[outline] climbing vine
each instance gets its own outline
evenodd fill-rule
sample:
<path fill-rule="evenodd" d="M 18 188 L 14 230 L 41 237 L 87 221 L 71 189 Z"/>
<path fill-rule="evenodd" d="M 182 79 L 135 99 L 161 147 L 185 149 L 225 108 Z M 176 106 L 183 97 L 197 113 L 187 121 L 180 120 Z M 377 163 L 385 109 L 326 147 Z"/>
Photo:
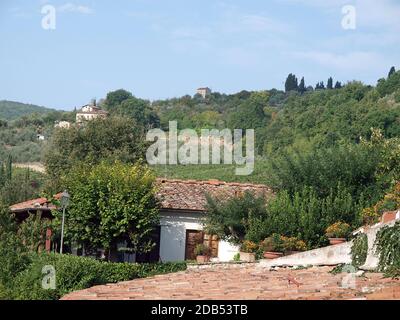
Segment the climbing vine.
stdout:
<path fill-rule="evenodd" d="M 386 275 L 394 277 L 400 277 L 400 222 L 396 222 L 396 224 L 392 227 L 387 226 L 383 228 L 378 232 L 375 244 L 376 250 L 379 256 L 379 267 L 380 271 L 384 271 Z"/>
<path fill-rule="evenodd" d="M 368 252 L 368 239 L 366 234 L 362 233 L 361 233 L 354 239 L 353 244 L 351 249 L 352 265 L 357 268 L 365 264 Z"/>

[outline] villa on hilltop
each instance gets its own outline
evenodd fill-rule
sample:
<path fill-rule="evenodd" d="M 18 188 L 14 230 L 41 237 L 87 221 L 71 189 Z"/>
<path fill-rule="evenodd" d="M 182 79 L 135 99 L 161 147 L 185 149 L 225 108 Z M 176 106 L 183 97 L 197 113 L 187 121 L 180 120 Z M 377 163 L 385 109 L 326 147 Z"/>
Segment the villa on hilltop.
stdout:
<path fill-rule="evenodd" d="M 92 100 L 90 104 L 84 106 L 77 112 L 76 117 L 76 121 L 77 123 L 81 123 L 85 121 L 89 121 L 98 118 L 105 118 L 108 116 L 108 112 L 104 110 L 103 110 L 96 105 L 96 100 Z"/>
<path fill-rule="evenodd" d="M 198 88 L 196 92 L 198 94 L 202 96 L 204 100 L 208 95 L 210 95 L 212 91 L 211 90 L 211 89 L 207 87 L 202 87 L 204 88 Z"/>

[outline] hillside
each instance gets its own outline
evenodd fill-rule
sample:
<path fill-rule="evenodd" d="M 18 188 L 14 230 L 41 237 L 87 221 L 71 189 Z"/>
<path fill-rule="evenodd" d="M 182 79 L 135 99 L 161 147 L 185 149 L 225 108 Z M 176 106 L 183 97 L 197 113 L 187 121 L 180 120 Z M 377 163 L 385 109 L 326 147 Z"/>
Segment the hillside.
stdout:
<path fill-rule="evenodd" d="M 4 100 L 0 100 L 0 119 L 5 120 L 14 120 L 22 116 L 37 113 L 41 114 L 51 112 L 56 110 L 50 109 L 48 108 L 30 104 L 26 104 L 18 102 Z"/>

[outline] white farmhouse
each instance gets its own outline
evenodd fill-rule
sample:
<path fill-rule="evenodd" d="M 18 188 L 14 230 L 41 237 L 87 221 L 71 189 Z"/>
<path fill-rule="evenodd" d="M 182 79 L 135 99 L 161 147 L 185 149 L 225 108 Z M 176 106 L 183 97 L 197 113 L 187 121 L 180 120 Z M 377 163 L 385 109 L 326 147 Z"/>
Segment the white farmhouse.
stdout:
<path fill-rule="evenodd" d="M 76 121 L 77 123 L 81 123 L 85 121 L 89 121 L 98 118 L 105 118 L 108 116 L 108 112 L 96 106 L 96 103 L 94 99 L 90 104 L 84 106 L 77 112 L 76 117 Z"/>

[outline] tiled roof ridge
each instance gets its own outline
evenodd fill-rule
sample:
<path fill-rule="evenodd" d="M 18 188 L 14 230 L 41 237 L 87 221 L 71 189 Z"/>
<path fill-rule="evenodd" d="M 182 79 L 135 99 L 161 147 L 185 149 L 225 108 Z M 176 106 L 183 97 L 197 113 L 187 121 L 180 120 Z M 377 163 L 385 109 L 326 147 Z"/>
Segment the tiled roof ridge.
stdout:
<path fill-rule="evenodd" d="M 157 182 L 164 183 L 175 183 L 184 184 L 205 185 L 212 185 L 233 186 L 249 187 L 260 188 L 270 188 L 269 186 L 262 184 L 257 184 L 246 182 L 247 183 L 235 182 L 230 182 L 222 181 L 217 179 L 201 180 L 197 180 L 193 179 L 189 180 L 177 179 L 161 178 L 157 178 Z"/>

